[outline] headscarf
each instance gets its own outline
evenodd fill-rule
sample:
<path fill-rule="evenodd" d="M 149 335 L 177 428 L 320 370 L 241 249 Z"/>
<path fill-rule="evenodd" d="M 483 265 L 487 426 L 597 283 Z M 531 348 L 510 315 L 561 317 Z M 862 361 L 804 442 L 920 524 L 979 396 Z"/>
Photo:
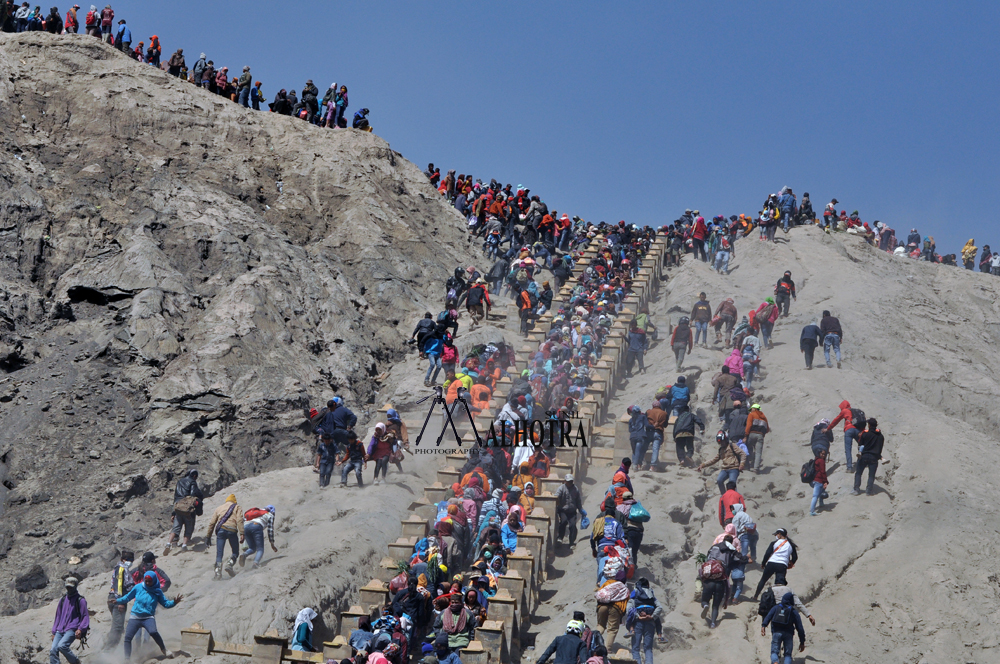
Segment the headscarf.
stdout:
<path fill-rule="evenodd" d="M 814 424 L 814 428 L 823 427 L 825 428 L 829 426 L 830 422 L 830 420 L 826 418 L 822 418 L 815 426 Z"/>
<path fill-rule="evenodd" d="M 296 617 L 293 629 L 293 636 L 297 631 L 299 626 L 304 623 L 308 625 L 310 632 L 313 630 L 312 620 L 319 615 L 311 608 L 306 607 L 300 610 Z"/>
<path fill-rule="evenodd" d="M 732 537 L 732 542 L 737 552 L 741 552 L 741 545 L 737 534 L 736 527 L 731 523 L 725 526 L 724 532 L 716 537 L 713 543 L 713 545 L 721 544 L 727 535 Z"/>

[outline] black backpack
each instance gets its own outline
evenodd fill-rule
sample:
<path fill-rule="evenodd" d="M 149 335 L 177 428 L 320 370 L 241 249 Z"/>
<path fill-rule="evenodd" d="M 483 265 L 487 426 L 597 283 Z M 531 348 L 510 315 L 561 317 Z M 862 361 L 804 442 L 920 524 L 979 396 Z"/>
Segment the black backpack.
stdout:
<path fill-rule="evenodd" d="M 785 626 L 793 625 L 794 621 L 793 617 L 794 613 L 794 609 L 790 606 L 782 604 L 775 613 L 771 624 Z"/>
<path fill-rule="evenodd" d="M 775 598 L 773 590 L 769 587 L 762 593 L 758 609 L 758 615 L 765 617 L 776 604 Z"/>
<path fill-rule="evenodd" d="M 867 419 L 863 410 L 856 408 L 851 408 L 850 410 L 852 417 L 852 425 L 859 430 L 864 430 L 867 426 Z"/>
<path fill-rule="evenodd" d="M 483 298 L 483 289 L 480 287 L 473 287 L 468 291 L 467 300 L 467 306 L 477 306 L 482 302 Z"/>
<path fill-rule="evenodd" d="M 816 474 L 815 463 L 815 459 L 811 459 L 802 466 L 800 473 L 800 478 L 803 483 L 810 484 L 814 481 Z"/>
<path fill-rule="evenodd" d="M 588 657 L 592 657 L 599 646 L 604 646 L 604 642 L 602 634 L 596 630 L 593 630 L 588 627 L 584 631 L 582 639 L 587 649 Z"/>

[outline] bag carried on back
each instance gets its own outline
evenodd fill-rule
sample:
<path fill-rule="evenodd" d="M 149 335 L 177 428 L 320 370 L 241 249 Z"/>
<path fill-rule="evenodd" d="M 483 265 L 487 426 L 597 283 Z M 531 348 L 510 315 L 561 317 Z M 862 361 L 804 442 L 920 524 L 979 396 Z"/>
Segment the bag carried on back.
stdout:
<path fill-rule="evenodd" d="M 196 513 L 199 501 L 196 496 L 185 496 L 175 503 L 174 512 L 182 516 L 190 516 Z"/>
<path fill-rule="evenodd" d="M 774 593 L 771 587 L 768 587 L 761 596 L 758 609 L 758 615 L 765 617 L 770 611 L 776 603 Z"/>
<path fill-rule="evenodd" d="M 863 410 L 856 408 L 851 408 L 850 410 L 852 418 L 852 425 L 859 430 L 864 430 L 867 426 L 867 419 Z"/>
<path fill-rule="evenodd" d="M 715 581 L 724 579 L 726 575 L 721 561 L 714 559 L 704 561 L 699 568 L 699 578 L 704 581 Z"/>
<path fill-rule="evenodd" d="M 815 459 L 812 459 L 804 463 L 800 471 L 800 478 L 803 483 L 810 484 L 814 481 L 816 473 L 815 464 Z"/>
<path fill-rule="evenodd" d="M 266 510 L 259 508 L 254 507 L 249 509 L 245 511 L 244 516 L 244 521 L 250 521 L 258 518 L 266 514 Z"/>

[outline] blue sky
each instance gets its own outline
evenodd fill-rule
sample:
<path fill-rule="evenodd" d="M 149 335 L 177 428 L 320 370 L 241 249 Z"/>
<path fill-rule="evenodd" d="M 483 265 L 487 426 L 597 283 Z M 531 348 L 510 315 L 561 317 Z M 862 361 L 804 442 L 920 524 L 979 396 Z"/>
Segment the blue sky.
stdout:
<path fill-rule="evenodd" d="M 137 41 L 157 33 L 166 57 L 179 45 L 192 65 L 200 51 L 236 72 L 248 63 L 270 99 L 280 87 L 299 90 L 308 77 L 323 91 L 334 81 L 348 85 L 351 111 L 368 106 L 376 133 L 423 169 L 430 160 L 440 167 L 530 187 L 553 208 L 591 220 L 669 223 L 687 207 L 700 209 L 705 216 L 756 211 L 767 195 L 789 184 L 799 196 L 808 190 L 817 211 L 834 196 L 848 212 L 858 209 L 866 222 L 881 218 L 903 236 L 912 227 L 936 237 L 941 253 L 957 252 L 968 238 L 1000 247 L 998 160 L 1000 91 L 996 74 L 1000 5 L 994 2 L 518 2 L 463 3 L 383 2 L 141 2 L 114 2 L 117 15 L 127 19 Z"/>

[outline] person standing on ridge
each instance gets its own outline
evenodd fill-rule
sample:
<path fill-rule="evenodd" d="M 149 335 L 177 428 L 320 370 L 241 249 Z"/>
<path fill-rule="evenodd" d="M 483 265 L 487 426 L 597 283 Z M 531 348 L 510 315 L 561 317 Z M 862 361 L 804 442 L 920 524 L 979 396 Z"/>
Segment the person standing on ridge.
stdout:
<path fill-rule="evenodd" d="M 708 325 L 712 318 L 712 310 L 705 292 L 700 292 L 698 301 L 693 306 L 690 317 L 695 325 L 695 338 L 693 343 L 697 344 L 700 337 L 702 341 L 702 347 L 707 348 Z"/>
<path fill-rule="evenodd" d="M 828 368 L 832 367 L 830 355 L 831 348 L 834 350 L 837 363 L 837 368 L 841 369 L 841 344 L 843 337 L 843 332 L 839 319 L 831 315 L 830 311 L 824 309 L 822 319 L 820 323 L 820 329 L 823 335 L 824 353 L 825 360 Z"/>
<path fill-rule="evenodd" d="M 253 80 L 251 75 L 249 66 L 244 66 L 241 74 L 238 80 L 238 103 L 245 108 L 249 107 L 250 90 L 252 86 Z"/>
<path fill-rule="evenodd" d="M 65 579 L 64 584 L 67 593 L 59 600 L 51 632 L 54 639 L 49 653 L 49 664 L 59 664 L 59 655 L 62 654 L 70 664 L 79 664 L 80 660 L 72 651 L 70 647 L 74 640 L 84 640 L 89 629 L 89 616 L 86 599 L 78 593 L 77 587 L 79 582 L 76 577 L 70 576 Z"/>
<path fill-rule="evenodd" d="M 101 36 L 102 40 L 110 44 L 112 43 L 112 27 L 115 14 L 109 3 L 100 13 L 101 23 Z"/>
<path fill-rule="evenodd" d="M 784 226 L 783 230 L 787 234 L 789 230 L 789 225 L 795 217 L 798 207 L 796 198 L 791 188 L 786 186 L 782 190 L 782 192 L 778 199 L 777 204 L 778 208 L 781 212 L 782 220 Z"/>
<path fill-rule="evenodd" d="M 796 299 L 796 291 L 794 281 L 792 280 L 790 271 L 786 271 L 782 277 L 778 280 L 774 291 L 775 297 L 775 301 L 778 307 L 780 317 L 787 317 L 789 313 L 790 299 Z"/>

